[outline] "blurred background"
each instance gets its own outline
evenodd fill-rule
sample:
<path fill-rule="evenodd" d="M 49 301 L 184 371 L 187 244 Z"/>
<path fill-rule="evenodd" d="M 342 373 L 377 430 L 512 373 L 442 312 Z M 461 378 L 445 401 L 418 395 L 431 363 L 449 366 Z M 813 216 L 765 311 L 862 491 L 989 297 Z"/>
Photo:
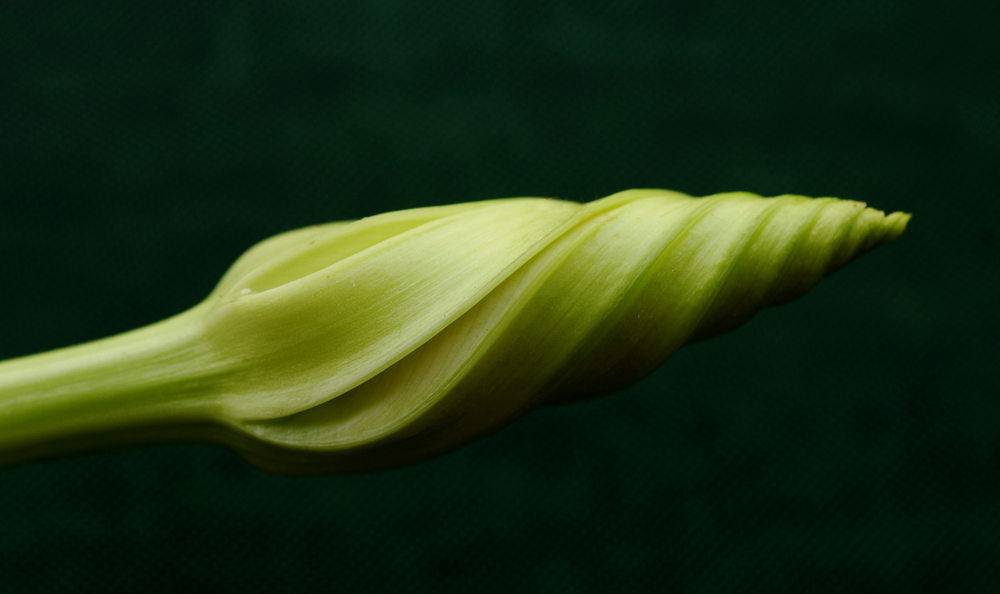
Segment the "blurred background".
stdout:
<path fill-rule="evenodd" d="M 99 3 L 35 1 L 0 6 L 0 360 L 120 333 L 177 314 L 202 300 L 232 261 L 253 243 L 284 230 L 397 209 L 510 196 L 555 196 L 584 202 L 632 187 L 658 187 L 700 195 L 737 190 L 839 197 L 915 214 L 905 236 L 835 274 L 800 302 L 765 312 L 736 333 L 685 349 L 654 375 L 626 392 L 594 403 L 536 411 L 484 441 L 430 462 L 378 475 L 286 478 L 262 473 L 223 448 L 189 445 L 153 447 L 0 470 L 0 592 L 268 591 L 367 591 L 974 592 L 1000 591 L 1000 406 L 990 364 L 997 362 L 997 221 L 1000 180 L 1000 41 L 997 9 L 987 2 L 822 1 L 745 3 L 728 0 L 577 2 L 547 0 L 466 2 L 346 1 Z"/>

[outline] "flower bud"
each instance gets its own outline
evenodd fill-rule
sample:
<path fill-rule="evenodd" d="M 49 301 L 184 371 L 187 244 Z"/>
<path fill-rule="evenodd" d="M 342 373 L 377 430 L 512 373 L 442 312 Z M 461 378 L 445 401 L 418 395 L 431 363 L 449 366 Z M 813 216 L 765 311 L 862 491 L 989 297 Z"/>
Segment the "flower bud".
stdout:
<path fill-rule="evenodd" d="M 857 202 L 789 196 L 766 198 L 740 192 L 697 198 L 661 190 L 630 190 L 584 205 L 552 199 L 507 199 L 394 212 L 347 223 L 336 223 L 284 233 L 255 246 L 235 263 L 206 302 L 174 319 L 71 355 L 38 365 L 41 384 L 52 386 L 56 375 L 75 383 L 74 402 L 104 403 L 55 433 L 103 448 L 102 434 L 128 435 L 123 441 L 141 441 L 129 427 L 155 427 L 156 440 L 205 440 L 224 443 L 265 470 L 287 473 L 354 472 L 391 468 L 441 454 L 496 430 L 533 408 L 600 397 L 626 388 L 655 370 L 682 346 L 727 332 L 749 320 L 758 310 L 800 297 L 820 280 L 871 249 L 895 240 L 907 226 L 908 213 L 884 214 Z M 25 434 L 16 443 L 23 459 L 61 452 L 43 447 L 52 430 Z M 4 411 L 4 371 L 18 372 L 18 360 L 0 365 L 0 412 Z M 31 383 L 23 372 L 20 383 L 8 381 L 7 393 L 28 394 Z M 65 371 L 67 359 L 89 374 L 90 382 Z M 102 423 L 95 413 L 116 411 Z M 115 357 L 129 362 L 114 369 Z"/>

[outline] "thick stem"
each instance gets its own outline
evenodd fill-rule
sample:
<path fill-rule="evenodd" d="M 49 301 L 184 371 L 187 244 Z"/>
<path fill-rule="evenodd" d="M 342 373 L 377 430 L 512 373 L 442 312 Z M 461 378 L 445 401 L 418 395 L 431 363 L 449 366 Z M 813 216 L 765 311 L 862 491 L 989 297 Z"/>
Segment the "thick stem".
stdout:
<path fill-rule="evenodd" d="M 204 348 L 200 307 L 150 326 L 98 341 L 0 363 L 0 467 L 52 457 L 163 440 L 174 426 L 182 433 L 193 425 L 201 425 L 211 421 L 212 403 L 208 395 L 223 366 Z"/>

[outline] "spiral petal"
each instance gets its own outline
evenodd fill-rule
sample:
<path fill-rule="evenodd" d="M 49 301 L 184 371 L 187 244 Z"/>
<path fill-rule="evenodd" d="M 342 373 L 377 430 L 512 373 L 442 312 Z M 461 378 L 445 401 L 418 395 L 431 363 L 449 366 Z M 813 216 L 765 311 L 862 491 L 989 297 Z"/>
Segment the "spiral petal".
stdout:
<path fill-rule="evenodd" d="M 758 310 L 802 296 L 822 278 L 869 250 L 896 239 L 910 217 L 900 212 L 887 217 L 856 202 L 788 196 L 765 199 L 745 192 L 698 198 L 660 190 L 631 190 L 583 206 L 565 223 L 552 222 L 560 231 L 513 272 L 459 316 L 421 335 L 425 340 L 406 355 L 345 392 L 290 415 L 238 423 L 238 429 L 268 445 L 246 454 L 258 465 L 291 471 L 298 467 L 348 471 L 390 467 L 444 452 L 495 430 L 534 407 L 598 397 L 625 388 L 657 368 L 683 345 L 727 332 L 750 319 Z M 399 267 L 395 273 L 407 277 L 411 270 Z M 470 224 L 463 233 L 479 233 Z"/>

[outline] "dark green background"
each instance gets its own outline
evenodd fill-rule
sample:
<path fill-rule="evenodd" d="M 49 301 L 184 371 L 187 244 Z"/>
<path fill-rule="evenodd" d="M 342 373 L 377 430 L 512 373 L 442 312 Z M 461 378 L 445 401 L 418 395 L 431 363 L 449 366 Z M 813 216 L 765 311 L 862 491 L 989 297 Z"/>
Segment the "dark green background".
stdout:
<path fill-rule="evenodd" d="M 589 404 L 535 412 L 488 439 L 429 463 L 378 475 L 289 479 L 261 473 L 224 449 L 169 445 L 0 470 L 0 592 L 268 591 L 426 591 L 925 592 L 1000 592 L 1000 410 L 992 366 L 997 360 L 997 202 L 1000 185 L 1000 42 L 998 15 L 989 2 L 784 2 L 323 1 L 103 3 L 31 1 L 0 4 L 0 360 L 127 331 L 185 310 L 207 294 L 230 262 L 254 242 L 287 229 L 403 208 L 523 194 L 588 200 L 630 187 L 664 187 L 698 195 L 731 190 L 844 197 L 915 214 L 906 235 L 827 280 L 801 302 L 766 312 L 732 335 L 685 349 L 656 374 L 623 394 Z"/>

